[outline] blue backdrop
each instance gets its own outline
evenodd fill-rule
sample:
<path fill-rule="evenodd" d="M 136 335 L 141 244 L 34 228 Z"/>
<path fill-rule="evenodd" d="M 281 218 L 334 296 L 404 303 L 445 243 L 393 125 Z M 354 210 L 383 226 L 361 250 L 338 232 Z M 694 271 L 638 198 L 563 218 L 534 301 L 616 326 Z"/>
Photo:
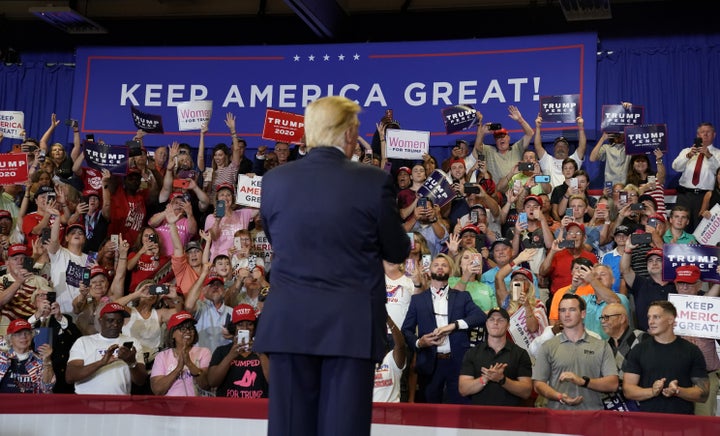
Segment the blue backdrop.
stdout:
<path fill-rule="evenodd" d="M 583 116 L 588 126 L 588 154 L 597 137 L 598 111 L 601 105 L 628 101 L 645 106 L 647 123 L 667 123 L 671 158 L 692 142 L 699 121 L 717 122 L 720 92 L 720 36 L 711 35 L 605 39 L 598 42 L 592 34 L 413 43 L 319 45 L 268 47 L 202 47 L 133 49 L 81 48 L 76 53 L 23 54 L 21 65 L 0 65 L 0 109 L 25 111 L 28 135 L 39 138 L 47 128 L 53 111 L 60 119 L 81 118 L 83 131 L 121 144 L 136 131 L 130 119 L 129 104 L 137 103 L 141 111 L 162 114 L 168 134 L 146 136 L 148 146 L 167 144 L 176 139 L 196 145 L 196 132 L 178 132 L 173 102 L 189 100 L 191 85 L 204 85 L 216 111 L 210 128 L 217 141 L 227 141 L 227 130 L 222 121 L 228 111 L 236 114 L 239 132 L 247 137 L 251 149 L 267 142 L 258 137 L 266 106 L 302 113 L 304 96 L 342 91 L 364 105 L 361 132 L 368 136 L 386 108 L 393 108 L 403 128 L 433 131 L 431 152 L 439 159 L 447 157 L 449 145 L 459 138 L 472 139 L 472 134 L 445 136 L 440 111 L 448 103 L 470 103 L 485 113 L 485 121 L 498 121 L 518 132 L 517 125 L 507 118 L 507 104 L 518 105 L 531 126 L 537 113 L 539 95 L 583 93 Z M 545 141 L 561 134 L 574 137 L 572 125 L 544 125 Z M 585 162 L 595 188 L 602 186 L 602 165 Z M 62 124 L 52 139 L 69 142 L 69 130 Z M 0 146 L 6 152 L 16 140 L 6 138 Z M 670 169 L 667 187 L 672 187 L 678 176 Z M 257 93 L 252 105 L 252 89 Z M 200 86 L 192 92 L 204 92 Z"/>

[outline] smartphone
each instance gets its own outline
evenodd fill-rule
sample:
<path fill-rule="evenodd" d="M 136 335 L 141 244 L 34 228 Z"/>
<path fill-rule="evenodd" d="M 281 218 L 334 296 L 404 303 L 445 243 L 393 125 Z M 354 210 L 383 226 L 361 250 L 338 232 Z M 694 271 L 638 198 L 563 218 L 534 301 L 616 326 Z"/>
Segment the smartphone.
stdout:
<path fill-rule="evenodd" d="M 119 235 L 117 234 L 112 234 L 111 237 L 111 242 L 113 242 L 115 244 L 116 250 L 119 245 Z"/>
<path fill-rule="evenodd" d="M 613 182 L 609 181 L 611 182 L 605 182 L 605 188 L 611 191 L 612 191 L 613 186 Z"/>
<path fill-rule="evenodd" d="M 414 259 L 408 258 L 405 262 L 405 270 L 409 273 L 413 273 L 415 270 L 415 263 Z"/>
<path fill-rule="evenodd" d="M 522 182 L 519 180 L 515 180 L 513 188 L 514 193 L 517 194 L 519 193 L 522 188 Z"/>
<path fill-rule="evenodd" d="M 189 189 L 189 187 L 190 181 L 185 179 L 174 179 L 173 182 L 173 188 L 178 189 Z"/>
<path fill-rule="evenodd" d="M 56 193 L 52 192 L 51 192 L 47 194 L 47 201 L 48 203 L 56 201 Z"/>
<path fill-rule="evenodd" d="M 425 197 L 419 197 L 417 201 L 417 205 L 416 207 L 424 208 L 427 207 L 427 198 Z"/>
<path fill-rule="evenodd" d="M 645 209 L 643 203 L 634 203 L 630 205 L 630 210 L 637 211 Z"/>
<path fill-rule="evenodd" d="M 196 171 L 192 170 L 180 170 L 177 174 L 177 178 L 182 179 L 195 179 L 197 175 Z"/>
<path fill-rule="evenodd" d="M 88 134 L 84 137 L 86 137 L 86 141 L 89 142 L 94 143 L 94 134 Z"/>
<path fill-rule="evenodd" d="M 655 218 L 649 218 L 647 222 L 647 225 L 655 228 L 657 227 L 657 222 L 659 221 Z"/>
<path fill-rule="evenodd" d="M 502 129 L 502 124 L 500 123 L 491 123 L 489 126 L 489 130 L 494 131 Z"/>
<path fill-rule="evenodd" d="M 393 120 L 394 119 L 393 115 L 393 109 L 387 109 L 384 114 L 383 119 L 384 120 L 387 122 L 389 122 Z"/>
<path fill-rule="evenodd" d="M 130 141 L 126 141 L 126 144 L 125 144 L 128 148 L 128 155 L 129 157 L 133 157 L 140 156 L 141 154 L 141 145 L 139 141 L 132 140 Z"/>
<path fill-rule="evenodd" d="M 535 175 L 534 178 L 535 183 L 550 183 L 551 179 L 552 178 L 548 175 Z"/>
<path fill-rule="evenodd" d="M 407 235 L 410 241 L 411 247 L 411 249 L 413 249 L 415 248 L 415 244 L 414 233 L 410 232 L 408 232 Z"/>
<path fill-rule="evenodd" d="M 33 341 L 35 347 L 36 352 L 41 345 L 47 344 L 52 346 L 53 331 L 51 327 L 39 327 L 32 330 L 34 334 Z"/>
<path fill-rule="evenodd" d="M 28 272 L 34 272 L 34 270 L 35 260 L 30 256 L 25 256 L 22 267 L 24 269 Z"/>
<path fill-rule="evenodd" d="M 478 253 L 472 253 L 471 261 L 472 265 L 481 265 L 482 263 L 482 254 Z"/>
<path fill-rule="evenodd" d="M 574 177 L 570 179 L 570 183 L 569 185 L 570 189 L 574 188 L 577 189 L 578 187 L 578 181 L 576 177 Z"/>
<path fill-rule="evenodd" d="M 215 213 L 216 217 L 224 217 L 226 213 L 226 209 L 225 200 L 219 200 L 218 199 Z"/>
<path fill-rule="evenodd" d="M 153 233 L 148 236 L 148 240 L 151 242 L 156 243 L 158 242 L 158 238 L 157 234 Z"/>
<path fill-rule="evenodd" d="M 479 161 L 485 161 L 486 159 L 484 154 L 483 153 L 479 153 L 477 159 Z"/>
<path fill-rule="evenodd" d="M 598 210 L 607 210 L 607 203 L 597 203 L 596 208 Z"/>
<path fill-rule="evenodd" d="M 471 210 L 473 211 L 470 211 L 470 219 L 471 223 L 476 224 L 477 224 L 479 219 L 478 214 L 479 213 L 475 210 Z"/>
<path fill-rule="evenodd" d="M 83 271 L 82 279 L 82 283 L 86 286 L 89 286 L 90 284 L 90 276 L 91 270 L 88 268 L 84 268 Z"/>
<path fill-rule="evenodd" d="M 431 259 L 432 259 L 430 254 L 423 254 L 421 260 L 423 269 L 429 269 L 431 264 Z"/>
<path fill-rule="evenodd" d="M 73 128 L 78 128 L 78 120 L 68 119 L 66 120 L 65 121 L 65 125 L 69 126 Z"/>
<path fill-rule="evenodd" d="M 527 227 L 528 221 L 528 217 L 526 212 L 520 212 L 518 215 L 518 223 L 523 227 Z"/>
<path fill-rule="evenodd" d="M 631 234 L 630 238 L 632 245 L 650 244 L 652 241 L 652 235 L 648 233 L 638 233 L 640 234 L 633 233 L 635 234 Z"/>
<path fill-rule="evenodd" d="M 656 176 L 652 175 L 649 175 L 647 179 L 648 183 L 649 184 L 653 184 L 657 182 Z"/>
<path fill-rule="evenodd" d="M 480 192 L 480 187 L 473 183 L 465 183 L 464 186 L 464 190 L 465 194 L 479 194 Z"/>
<path fill-rule="evenodd" d="M 516 301 L 519 300 L 520 296 L 522 292 L 522 283 L 518 282 L 513 282 L 512 285 L 512 300 Z"/>
<path fill-rule="evenodd" d="M 48 242 L 50 238 L 51 234 L 51 229 L 50 227 L 46 227 L 42 229 L 40 237 L 41 242 L 44 244 Z"/>
<path fill-rule="evenodd" d="M 165 295 L 169 294 L 169 285 L 165 284 L 155 284 L 157 285 L 152 285 L 149 289 L 149 294 L 152 295 Z"/>
<path fill-rule="evenodd" d="M 624 204 L 627 203 L 628 199 L 628 193 L 625 191 L 620 191 L 619 196 L 619 201 Z"/>
<path fill-rule="evenodd" d="M 48 302 L 52 304 L 53 303 L 56 301 L 56 297 L 57 295 L 56 291 L 48 291 L 47 295 L 46 299 L 47 297 Z"/>
<path fill-rule="evenodd" d="M 519 162 L 518 165 L 518 171 L 533 171 L 534 169 L 534 163 L 530 162 Z"/>
<path fill-rule="evenodd" d="M 570 218 L 573 218 L 573 212 L 572 208 L 568 208 L 570 207 L 566 208 L 565 213 L 564 215 Z"/>
<path fill-rule="evenodd" d="M 123 347 L 130 349 L 132 349 L 134 342 L 132 341 L 128 341 L 123 343 Z"/>
<path fill-rule="evenodd" d="M 224 326 L 226 330 L 227 330 L 229 334 L 234 335 L 236 332 L 236 328 L 231 319 L 231 314 L 227 314 L 226 317 Z"/>
<path fill-rule="evenodd" d="M 697 136 L 694 140 L 694 147 L 702 147 L 702 138 L 698 137 Z"/>
<path fill-rule="evenodd" d="M 237 331 L 237 343 L 240 344 L 249 344 L 250 338 L 250 330 L 240 329 L 238 330 Z"/>
<path fill-rule="evenodd" d="M 568 240 L 566 239 L 560 242 L 559 241 L 558 247 L 561 248 L 575 248 L 575 241 L 573 240 Z"/>

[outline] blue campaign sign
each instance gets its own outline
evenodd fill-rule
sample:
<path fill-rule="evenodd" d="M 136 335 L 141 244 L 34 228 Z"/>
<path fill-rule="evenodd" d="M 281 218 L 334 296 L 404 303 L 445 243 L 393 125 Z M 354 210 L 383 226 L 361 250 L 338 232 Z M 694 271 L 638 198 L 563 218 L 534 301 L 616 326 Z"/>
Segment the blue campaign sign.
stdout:
<path fill-rule="evenodd" d="M 720 276 L 717 272 L 718 261 L 720 257 L 720 249 L 714 246 L 679 244 L 663 244 L 663 265 L 662 278 L 666 281 L 674 281 L 676 274 L 676 270 L 679 266 L 686 265 L 696 265 L 699 269 L 701 273 L 701 280 L 716 283 L 720 283 Z"/>
<path fill-rule="evenodd" d="M 624 130 L 626 149 L 627 154 L 631 155 L 638 154 L 647 154 L 651 153 L 656 149 L 666 152 L 668 147 L 667 140 L 667 126 L 664 124 L 652 124 L 650 125 L 626 126 Z"/>
<path fill-rule="evenodd" d="M 431 131 L 433 145 L 450 145 L 458 138 L 447 133 L 439 112 L 448 106 L 469 105 L 484 114 L 483 122 L 499 122 L 516 132 L 521 130 L 508 120 L 508 105 L 517 106 L 528 120 L 536 116 L 540 95 L 579 94 L 579 109 L 586 121 L 586 130 L 595 129 L 596 34 L 592 33 L 452 41 L 276 46 L 192 47 L 79 47 L 76 56 L 77 72 L 74 85 L 73 116 L 80 120 L 81 131 L 92 132 L 109 143 L 122 143 L 136 132 L 130 108 L 161 117 L 165 134 L 145 136 L 146 145 L 161 145 L 188 135 L 187 143 L 195 144 L 199 132 L 178 130 L 177 105 L 194 100 L 213 100 L 213 116 L 210 122 L 208 136 L 228 137 L 228 130 L 224 123 L 226 112 L 235 114 L 237 133 L 246 138 L 251 147 L 260 145 L 266 110 L 270 108 L 301 114 L 311 101 L 326 95 L 344 95 L 362 105 L 360 132 L 370 137 L 387 109 L 392 109 L 403 129 Z M 475 135 L 474 131 L 454 134 Z"/>

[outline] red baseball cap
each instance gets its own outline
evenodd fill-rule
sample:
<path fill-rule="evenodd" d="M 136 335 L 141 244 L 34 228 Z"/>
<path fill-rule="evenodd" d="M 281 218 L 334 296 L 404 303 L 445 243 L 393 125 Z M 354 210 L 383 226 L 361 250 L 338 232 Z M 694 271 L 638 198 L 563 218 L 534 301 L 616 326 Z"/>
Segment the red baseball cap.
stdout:
<path fill-rule="evenodd" d="M 648 258 L 653 255 L 654 255 L 658 256 L 662 258 L 663 256 L 663 250 L 660 248 L 656 248 L 658 247 L 654 248 L 653 248 L 646 253 L 646 258 Z"/>
<path fill-rule="evenodd" d="M 212 283 L 216 281 L 218 281 L 222 284 L 224 284 L 224 280 L 222 277 L 215 275 L 208 275 L 204 281 L 202 286 L 207 286 Z"/>
<path fill-rule="evenodd" d="M 578 223 L 573 221 L 573 222 L 568 223 L 568 224 L 566 228 L 569 230 L 569 228 L 573 226 L 578 227 L 585 235 L 585 228 L 583 224 L 582 223 Z"/>
<path fill-rule="evenodd" d="M 688 283 L 693 284 L 700 280 L 701 273 L 699 268 L 695 265 L 682 265 L 676 269 L 676 277 L 674 281 L 676 283 Z"/>
<path fill-rule="evenodd" d="M 181 311 L 172 315 L 167 323 L 168 330 L 171 330 L 181 324 L 188 321 L 192 322 L 194 324 L 198 323 L 194 318 L 189 312 L 185 311 Z"/>
<path fill-rule="evenodd" d="M 96 265 L 91 268 L 90 274 L 90 278 L 92 278 L 98 275 L 103 275 L 107 278 L 109 278 L 109 274 L 107 270 L 103 267 L 98 265 Z"/>
<path fill-rule="evenodd" d="M 233 309 L 231 322 L 234 324 L 244 320 L 255 322 L 257 318 L 256 316 L 255 309 L 251 306 L 247 304 L 239 304 Z"/>
<path fill-rule="evenodd" d="M 470 224 L 466 224 L 460 231 L 460 235 L 468 231 L 472 231 L 476 234 L 480 234 L 481 232 L 479 228 L 475 225 L 471 223 Z"/>
<path fill-rule="evenodd" d="M 15 255 L 20 254 L 29 255 L 29 251 L 27 246 L 23 244 L 12 244 L 8 249 L 8 257 L 11 257 Z"/>
<path fill-rule="evenodd" d="M 410 168 L 405 166 L 398 168 L 398 175 L 400 172 L 404 172 L 408 174 L 408 175 L 412 175 L 412 172 Z"/>
<path fill-rule="evenodd" d="M 222 189 L 226 189 L 230 190 L 233 194 L 235 191 L 235 190 L 234 186 L 228 183 L 224 183 L 216 186 L 215 191 L 218 192 Z"/>
<path fill-rule="evenodd" d="M 541 206 L 543 205 L 543 201 L 541 197 L 537 195 L 529 195 L 525 197 L 523 204 L 525 204 L 529 201 L 535 201 Z"/>
<path fill-rule="evenodd" d="M 498 130 L 496 130 L 492 132 L 495 137 L 501 137 L 509 134 L 508 129 L 502 128 Z"/>
<path fill-rule="evenodd" d="M 22 330 L 28 329 L 32 330 L 32 326 L 27 320 L 23 319 L 13 319 L 10 323 L 7 329 L 7 334 L 13 334 L 18 332 Z"/>
<path fill-rule="evenodd" d="M 451 166 L 456 163 L 459 163 L 463 165 L 463 167 L 465 167 L 465 163 L 464 159 L 458 158 L 454 158 L 449 161 L 450 166 Z"/>
<path fill-rule="evenodd" d="M 105 305 L 101 310 L 99 316 L 100 318 L 106 314 L 113 313 L 121 313 L 124 318 L 130 317 L 130 314 L 125 306 L 117 303 L 112 302 Z"/>
<path fill-rule="evenodd" d="M 511 278 L 516 275 L 519 274 L 523 276 L 529 280 L 530 282 L 534 282 L 534 277 L 532 272 L 526 268 L 519 268 L 511 272 Z"/>

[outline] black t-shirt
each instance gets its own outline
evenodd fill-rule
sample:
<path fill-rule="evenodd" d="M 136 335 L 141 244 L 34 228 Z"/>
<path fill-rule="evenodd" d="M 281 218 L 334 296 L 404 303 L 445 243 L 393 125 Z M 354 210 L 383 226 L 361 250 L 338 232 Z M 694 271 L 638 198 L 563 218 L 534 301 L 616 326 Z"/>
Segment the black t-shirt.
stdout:
<path fill-rule="evenodd" d="M 261 364 L 260 356 L 256 353 L 251 353 L 246 357 L 239 356 L 231 362 L 228 372 L 216 390 L 216 397 L 249 398 L 247 399 L 268 398 L 268 383 L 264 375 Z M 219 347 L 214 351 L 209 366 L 218 366 L 229 352 L 232 343 Z"/>
<path fill-rule="evenodd" d="M 693 386 L 692 378 L 708 378 L 704 357 L 698 347 L 678 336 L 672 343 L 664 344 L 658 343 L 655 339 L 643 341 L 630 350 L 625 359 L 623 366 L 624 373 L 632 373 L 641 376 L 638 385 L 643 388 L 652 387 L 654 381 L 665 378 L 665 387 L 673 380 L 678 380 L 678 387 L 689 387 Z M 689 414 L 694 414 L 694 403 L 684 400 L 677 396 L 666 397 L 661 394 L 655 397 L 640 402 L 640 411 L 647 412 Z"/>

